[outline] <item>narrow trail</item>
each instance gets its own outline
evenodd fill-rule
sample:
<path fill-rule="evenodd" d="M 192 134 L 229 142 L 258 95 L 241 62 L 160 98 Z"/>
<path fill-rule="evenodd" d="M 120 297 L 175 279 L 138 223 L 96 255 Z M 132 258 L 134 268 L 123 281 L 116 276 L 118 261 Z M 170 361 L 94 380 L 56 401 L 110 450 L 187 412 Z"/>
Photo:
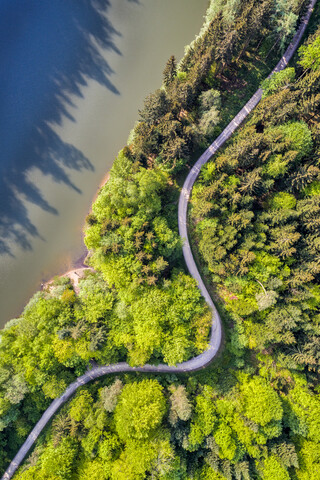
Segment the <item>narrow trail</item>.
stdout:
<path fill-rule="evenodd" d="M 222 331 L 221 318 L 206 288 L 198 270 L 191 251 L 187 229 L 187 208 L 193 185 L 199 174 L 201 168 L 224 144 L 243 121 L 247 117 L 260 101 L 262 97 L 262 91 L 260 87 L 247 103 L 217 138 L 200 157 L 188 174 L 180 194 L 178 210 L 178 221 L 180 237 L 184 240 L 183 253 L 189 272 L 196 280 L 201 293 L 212 310 L 212 325 L 209 346 L 205 352 L 190 360 L 173 366 L 162 364 L 156 366 L 147 364 L 141 367 L 131 367 L 125 362 L 94 368 L 78 378 L 75 382 L 71 383 L 62 395 L 53 401 L 32 430 L 0 480 L 10 480 L 28 452 L 34 444 L 42 431 L 57 411 L 74 393 L 81 386 L 95 379 L 107 374 L 129 372 L 162 373 L 181 373 L 195 371 L 205 367 L 214 359 L 221 345 Z M 285 68 L 296 50 L 304 33 L 317 0 L 311 0 L 309 6 L 293 39 L 283 56 L 268 77 Z"/>

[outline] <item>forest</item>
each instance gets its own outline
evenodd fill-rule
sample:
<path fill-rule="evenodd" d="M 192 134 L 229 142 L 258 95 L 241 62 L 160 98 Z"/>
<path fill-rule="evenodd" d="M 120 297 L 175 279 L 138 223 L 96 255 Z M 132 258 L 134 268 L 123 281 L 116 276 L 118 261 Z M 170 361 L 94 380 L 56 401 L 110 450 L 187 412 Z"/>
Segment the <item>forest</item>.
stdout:
<path fill-rule="evenodd" d="M 319 348 L 320 344 L 319 286 L 320 134 L 320 30 L 316 30 L 320 12 L 317 7 L 308 35 L 292 66 L 264 81 L 291 39 L 308 1 L 292 0 L 211 0 L 202 30 L 178 64 L 172 55 L 165 66 L 161 88 L 147 97 L 126 145 L 115 159 L 107 184 L 102 188 L 86 220 L 85 243 L 88 249 L 87 264 L 94 268 L 80 281 L 77 293 L 68 279 L 61 277 L 31 299 L 20 318 L 10 321 L 0 335 L 0 467 L 3 471 L 46 408 L 78 376 L 90 366 L 126 361 L 132 366 L 160 362 L 174 365 L 206 350 L 212 316 L 191 276 L 185 271 L 177 225 L 177 201 L 183 179 L 199 153 L 208 146 L 261 83 L 265 97 L 228 145 L 205 166 L 193 191 L 189 221 L 194 252 L 206 282 L 224 320 L 225 340 L 221 356 L 206 370 L 185 376 L 126 374 L 99 379 L 84 387 L 60 410 L 14 478 L 18 480 L 141 480 L 145 479 L 190 480 L 226 480 L 273 479 L 315 480 L 319 479 L 320 452 Z"/>

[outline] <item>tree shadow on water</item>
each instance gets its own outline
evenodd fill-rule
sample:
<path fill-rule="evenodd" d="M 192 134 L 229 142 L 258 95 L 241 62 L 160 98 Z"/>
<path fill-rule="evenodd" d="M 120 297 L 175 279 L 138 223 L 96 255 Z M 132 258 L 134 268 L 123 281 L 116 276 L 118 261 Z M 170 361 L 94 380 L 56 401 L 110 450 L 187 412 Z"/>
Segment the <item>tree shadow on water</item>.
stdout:
<path fill-rule="evenodd" d="M 115 43 L 119 34 L 108 19 L 109 0 L 2 0 L 0 7 L 0 59 L 3 74 L 0 78 L 1 111 L 0 120 L 0 254 L 11 254 L 11 247 L 16 243 L 25 250 L 32 249 L 32 237 L 42 237 L 30 220 L 24 200 L 34 204 L 51 214 L 58 215 L 58 211 L 47 202 L 39 188 L 30 179 L 29 171 L 36 167 L 42 174 L 49 175 L 54 181 L 64 184 L 80 194 L 81 190 L 72 183 L 67 170 L 94 170 L 93 165 L 76 147 L 63 141 L 54 131 L 54 127 L 62 124 L 63 117 L 75 121 L 69 111 L 74 96 L 82 97 L 82 90 L 91 78 L 115 94 L 120 93 L 110 79 L 113 71 L 101 52 L 105 50 L 121 54 Z"/>

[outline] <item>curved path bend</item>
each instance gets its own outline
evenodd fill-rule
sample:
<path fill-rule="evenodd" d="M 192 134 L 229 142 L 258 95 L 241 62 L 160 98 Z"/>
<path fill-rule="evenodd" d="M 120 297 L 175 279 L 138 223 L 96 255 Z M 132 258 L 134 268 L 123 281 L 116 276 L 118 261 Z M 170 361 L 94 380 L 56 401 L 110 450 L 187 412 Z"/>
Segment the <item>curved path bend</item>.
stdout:
<path fill-rule="evenodd" d="M 182 189 L 179 200 L 178 215 L 179 233 L 184 242 L 183 253 L 189 272 L 196 280 L 202 294 L 212 311 L 212 325 L 209 346 L 205 352 L 188 361 L 172 366 L 161 364 L 157 366 L 147 364 L 141 367 L 131 367 L 125 362 L 94 368 L 78 378 L 75 382 L 71 383 L 65 391 L 59 398 L 55 399 L 44 413 L 31 432 L 8 467 L 1 480 L 10 480 L 22 462 L 24 458 L 36 441 L 41 432 L 57 411 L 74 393 L 81 386 L 97 378 L 107 374 L 129 372 L 164 373 L 183 373 L 197 370 L 205 367 L 214 359 L 221 345 L 222 333 L 222 328 L 220 316 L 203 282 L 191 252 L 187 229 L 187 208 L 193 185 L 199 174 L 201 168 L 218 150 L 229 138 L 260 101 L 262 97 L 262 91 L 260 87 L 247 103 L 217 138 L 200 157 L 188 174 Z M 317 0 L 311 0 L 309 6 L 291 43 L 283 56 L 269 76 L 285 68 L 296 50 L 303 35 Z"/>

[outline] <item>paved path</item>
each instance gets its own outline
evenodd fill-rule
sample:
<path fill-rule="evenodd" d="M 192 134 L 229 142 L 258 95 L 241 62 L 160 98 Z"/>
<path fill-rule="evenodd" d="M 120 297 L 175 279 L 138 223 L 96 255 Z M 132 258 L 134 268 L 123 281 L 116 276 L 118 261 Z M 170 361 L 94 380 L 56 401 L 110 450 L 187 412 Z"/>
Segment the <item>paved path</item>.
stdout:
<path fill-rule="evenodd" d="M 187 232 L 187 207 L 193 185 L 199 174 L 201 168 L 229 138 L 241 123 L 260 101 L 262 96 L 262 90 L 259 89 L 219 136 L 201 156 L 191 170 L 186 179 L 180 195 L 178 211 L 179 234 L 184 241 L 183 252 L 186 263 L 190 273 L 197 281 L 201 293 L 212 310 L 212 324 L 209 347 L 204 353 L 188 361 L 172 366 L 161 364 L 157 366 L 147 364 L 141 367 L 132 367 L 123 362 L 117 364 L 94 368 L 80 377 L 74 382 L 70 384 L 61 397 L 55 399 L 44 413 L 31 432 L 4 474 L 1 480 L 10 480 L 41 432 L 57 411 L 74 393 L 79 387 L 97 378 L 107 374 L 129 372 L 168 373 L 183 373 L 198 370 L 208 365 L 216 355 L 221 345 L 222 329 L 220 316 L 202 280 L 192 255 Z M 284 55 L 270 75 L 285 68 L 296 49 L 302 37 L 311 15 L 312 11 L 317 0 L 311 0 L 306 15 L 303 19 L 296 34 Z"/>

